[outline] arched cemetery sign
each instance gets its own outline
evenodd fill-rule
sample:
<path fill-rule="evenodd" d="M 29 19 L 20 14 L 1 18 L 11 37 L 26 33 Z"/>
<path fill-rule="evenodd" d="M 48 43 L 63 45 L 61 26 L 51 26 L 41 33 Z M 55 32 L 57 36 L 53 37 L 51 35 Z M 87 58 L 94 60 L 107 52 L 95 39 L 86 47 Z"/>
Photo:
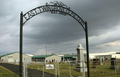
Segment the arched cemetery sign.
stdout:
<path fill-rule="evenodd" d="M 48 3 L 45 4 L 45 5 L 37 7 L 29 11 L 24 14 L 21 12 L 20 17 L 20 66 L 19 70 L 20 74 L 20 77 L 22 77 L 22 42 L 23 34 L 22 36 L 23 32 L 23 26 L 28 20 L 37 15 L 45 12 L 49 12 L 53 14 L 55 14 L 68 15 L 72 17 L 77 21 L 78 21 L 78 22 L 83 28 L 85 32 L 86 36 L 86 43 L 87 57 L 87 64 L 88 70 L 87 68 L 88 72 L 88 77 L 89 77 L 89 54 L 88 39 L 87 24 L 87 22 L 85 21 L 78 15 L 73 11 L 69 8 L 71 7 L 66 6 L 64 3 L 56 1 Z"/>
<path fill-rule="evenodd" d="M 70 9 L 70 7 L 68 7 L 64 4 L 61 2 L 60 2 L 54 1 L 56 2 L 51 2 L 48 4 L 49 3 L 45 3 L 47 4 L 39 7 L 37 7 L 29 11 L 23 15 L 24 20 L 23 23 L 24 24 L 30 19 L 35 16 L 41 13 L 47 12 L 51 12 L 52 14 L 56 14 L 69 15 L 75 19 L 81 24 L 84 29 L 86 29 L 84 27 L 85 23 L 80 16 L 75 13 L 75 12 Z"/>

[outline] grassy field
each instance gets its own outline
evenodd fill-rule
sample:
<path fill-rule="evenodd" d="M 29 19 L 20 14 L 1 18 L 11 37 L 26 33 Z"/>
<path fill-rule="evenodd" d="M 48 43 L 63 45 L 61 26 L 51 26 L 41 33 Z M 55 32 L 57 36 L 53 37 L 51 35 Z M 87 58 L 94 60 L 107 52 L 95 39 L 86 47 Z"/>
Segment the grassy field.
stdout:
<path fill-rule="evenodd" d="M 91 75 L 89 76 L 94 77 L 120 77 L 120 69 L 118 70 L 116 70 L 116 76 L 115 74 L 115 70 L 111 69 L 110 70 L 111 62 L 112 61 L 107 61 L 103 63 L 106 63 L 102 65 L 98 65 L 97 68 L 90 68 L 90 73 Z M 120 66 L 120 61 L 118 61 L 118 66 Z M 92 67 L 92 63 L 91 62 L 90 67 Z M 101 73 L 101 71 L 104 71 L 104 73 Z"/>
<path fill-rule="evenodd" d="M 20 77 L 18 75 L 5 68 L 1 66 L 0 67 L 0 77 Z"/>
<path fill-rule="evenodd" d="M 110 65 L 111 65 L 110 61 L 105 61 L 105 64 L 103 65 L 97 65 L 97 68 L 92 68 L 92 62 L 90 62 L 90 77 L 120 77 L 120 69 L 116 71 L 116 76 L 115 74 L 115 70 L 111 69 L 110 70 Z M 59 65 L 60 73 L 60 77 L 70 77 L 69 63 L 65 63 L 64 65 L 64 63 L 60 63 Z M 82 75 L 83 74 L 74 70 L 76 67 L 76 65 L 73 66 L 71 66 L 71 74 L 73 77 L 77 77 Z M 43 65 L 41 64 L 32 64 L 34 65 L 29 65 L 28 68 L 36 69 L 42 71 L 43 71 Z M 49 70 L 44 67 L 44 71 L 48 73 L 56 75 L 55 74 L 55 69 L 49 69 Z M 118 66 L 120 66 L 120 60 L 118 63 Z M 87 77 L 87 73 L 86 72 L 86 77 Z M 102 73 L 103 70 L 104 73 Z"/>

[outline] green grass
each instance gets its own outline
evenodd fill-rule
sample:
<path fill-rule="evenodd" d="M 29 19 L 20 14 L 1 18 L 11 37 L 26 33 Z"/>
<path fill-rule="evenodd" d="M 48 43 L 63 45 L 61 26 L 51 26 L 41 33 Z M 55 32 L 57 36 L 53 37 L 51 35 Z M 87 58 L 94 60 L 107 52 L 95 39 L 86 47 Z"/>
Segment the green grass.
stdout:
<path fill-rule="evenodd" d="M 60 77 L 70 77 L 69 64 L 70 63 L 63 64 L 65 63 L 60 63 L 62 64 L 59 64 L 60 73 Z M 41 64 L 32 64 L 34 65 L 29 65 L 28 68 L 36 69 L 42 71 L 43 71 L 43 65 Z M 75 66 L 71 66 L 71 72 L 74 77 L 77 76 L 79 76 L 83 74 L 74 70 L 75 68 Z M 45 72 L 52 74 L 56 75 L 55 74 L 55 69 L 46 69 L 46 67 L 44 67 Z M 38 69 L 39 66 L 40 69 Z M 54 64 L 54 66 L 55 66 L 55 65 Z"/>
<path fill-rule="evenodd" d="M 90 73 L 91 75 L 89 76 L 94 77 L 101 77 L 99 76 L 104 77 L 120 77 L 120 69 L 118 70 L 116 70 L 117 74 L 116 72 L 116 76 L 115 74 L 115 70 L 111 69 L 110 68 L 111 64 L 110 61 L 106 61 L 105 63 L 107 64 L 103 65 L 98 65 L 97 68 L 90 68 Z M 120 66 L 120 62 L 118 62 L 118 66 Z M 92 67 L 92 63 L 91 62 L 90 67 Z M 104 71 L 104 73 L 101 73 L 101 71 Z"/>
<path fill-rule="evenodd" d="M 90 77 L 120 77 L 120 69 L 116 71 L 117 73 L 115 76 L 115 70 L 111 69 L 110 70 L 110 65 L 111 65 L 110 61 L 105 61 L 106 64 L 102 65 L 97 65 L 97 68 L 92 68 L 93 64 L 92 66 L 92 62 L 90 62 Z M 65 63 L 60 63 L 59 65 L 60 73 L 60 77 L 70 77 L 69 64 L 70 63 L 63 64 Z M 71 75 L 74 77 L 80 76 L 83 74 L 80 72 L 78 72 L 74 70 L 76 67 L 76 65 L 72 66 L 71 67 Z M 36 69 L 41 71 L 43 71 L 43 65 L 41 64 L 32 64 L 34 65 L 29 65 L 28 68 Z M 44 68 L 45 72 L 52 74 L 56 75 L 55 74 L 55 69 L 48 69 L 50 70 L 46 69 L 45 70 L 45 66 Z M 120 66 L 120 60 L 118 63 L 118 66 Z M 101 73 L 101 71 L 104 71 L 104 73 Z M 87 77 L 87 73 L 86 72 L 86 77 Z M 38 68 L 39 66 L 39 69 Z"/>
<path fill-rule="evenodd" d="M 0 77 L 20 77 L 18 75 L 5 68 L 1 66 L 0 67 Z"/>

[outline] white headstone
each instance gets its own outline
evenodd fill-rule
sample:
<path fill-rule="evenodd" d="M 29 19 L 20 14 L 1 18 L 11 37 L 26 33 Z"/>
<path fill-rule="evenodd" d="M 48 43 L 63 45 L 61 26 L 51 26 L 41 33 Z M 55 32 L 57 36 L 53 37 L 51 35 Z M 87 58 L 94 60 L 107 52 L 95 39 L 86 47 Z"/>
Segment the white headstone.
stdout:
<path fill-rule="evenodd" d="M 78 60 L 77 61 L 77 65 L 75 70 L 81 72 L 87 72 L 86 63 L 85 65 L 84 57 L 85 59 L 84 54 L 85 51 L 82 45 L 80 44 L 79 44 L 76 50 L 77 50 L 77 56 Z"/>

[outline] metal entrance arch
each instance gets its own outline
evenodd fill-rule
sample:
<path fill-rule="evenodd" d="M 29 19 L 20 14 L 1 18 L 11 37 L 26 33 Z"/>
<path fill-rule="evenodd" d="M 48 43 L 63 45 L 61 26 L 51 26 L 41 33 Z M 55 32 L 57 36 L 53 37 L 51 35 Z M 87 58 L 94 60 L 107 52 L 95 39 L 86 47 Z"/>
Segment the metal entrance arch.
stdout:
<path fill-rule="evenodd" d="M 19 73 L 20 77 L 24 76 L 23 75 L 22 60 L 22 47 L 23 43 L 22 45 L 23 41 L 23 26 L 28 20 L 37 15 L 41 13 L 48 12 L 52 13 L 53 14 L 57 14 L 68 15 L 72 17 L 77 21 L 78 21 L 78 22 L 83 28 L 85 32 L 86 38 L 86 43 L 87 57 L 87 72 L 88 70 L 87 74 L 88 72 L 88 77 L 90 76 L 89 69 L 89 52 L 88 37 L 87 22 L 88 21 L 85 21 L 78 15 L 73 11 L 69 8 L 71 7 L 67 7 L 64 3 L 56 1 L 48 3 L 45 4 L 45 5 L 37 7 L 29 11 L 24 14 L 21 12 L 20 17 L 20 61 L 19 65 L 20 63 L 19 69 Z"/>

